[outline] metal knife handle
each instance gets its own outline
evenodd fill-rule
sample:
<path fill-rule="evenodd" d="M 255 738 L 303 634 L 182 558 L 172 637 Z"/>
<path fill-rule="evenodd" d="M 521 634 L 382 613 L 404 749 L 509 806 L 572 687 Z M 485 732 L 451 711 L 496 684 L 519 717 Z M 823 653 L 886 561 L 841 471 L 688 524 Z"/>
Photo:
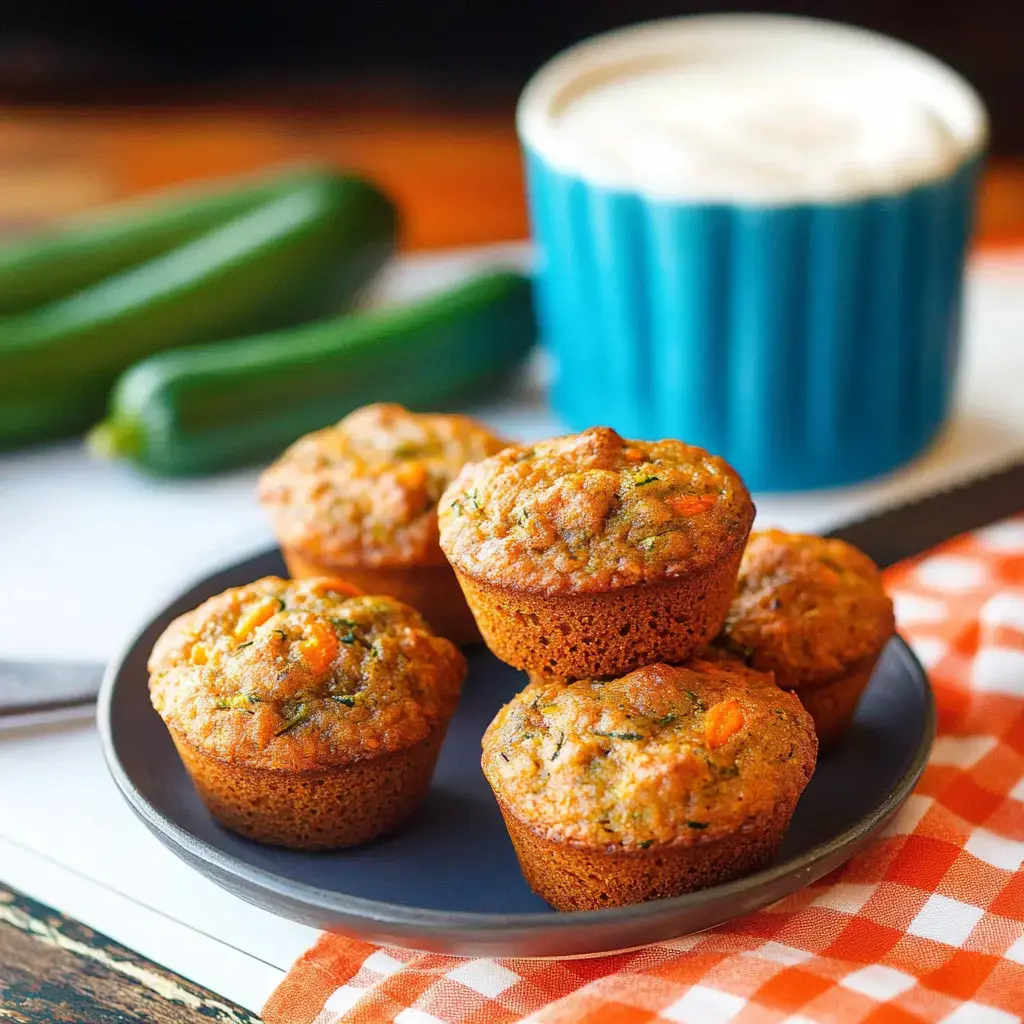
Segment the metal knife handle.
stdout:
<path fill-rule="evenodd" d="M 89 663 L 61 662 L 29 662 L 0 660 L 0 718 L 14 716 L 44 714 L 87 705 L 95 702 L 104 670 L 104 665 Z"/>

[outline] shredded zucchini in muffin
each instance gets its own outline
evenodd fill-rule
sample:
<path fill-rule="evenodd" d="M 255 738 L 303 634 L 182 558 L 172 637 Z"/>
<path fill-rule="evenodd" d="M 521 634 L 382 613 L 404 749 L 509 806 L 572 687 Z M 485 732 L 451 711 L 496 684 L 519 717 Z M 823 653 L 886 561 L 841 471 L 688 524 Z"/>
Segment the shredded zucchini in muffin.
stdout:
<path fill-rule="evenodd" d="M 343 582 L 326 579 L 289 581 L 270 576 L 245 587 L 228 590 L 174 621 L 156 643 L 149 665 L 151 701 L 167 724 L 209 755 L 249 766 L 295 770 L 325 766 L 402 749 L 421 741 L 452 713 L 465 673 L 465 660 L 453 643 L 432 634 L 417 611 L 388 597 L 355 596 Z"/>
<path fill-rule="evenodd" d="M 830 679 L 877 655 L 894 632 L 893 604 L 885 593 L 880 572 L 870 557 L 841 540 L 769 530 L 752 534 L 744 553 L 734 596 L 725 625 L 716 645 L 761 671 L 773 671 L 780 686 L 794 687 Z"/>
<path fill-rule="evenodd" d="M 552 593 L 598 592 L 677 577 L 707 568 L 736 549 L 746 536 L 753 517 L 753 504 L 740 478 L 724 460 L 679 441 L 629 442 L 609 428 L 593 428 L 578 434 L 507 450 L 464 468 L 442 497 L 439 508 L 442 547 L 456 569 L 479 581 Z"/>
<path fill-rule="evenodd" d="M 500 711 L 484 737 L 483 769 L 497 797 L 518 817 L 547 838 L 591 845 L 646 849 L 655 844 L 704 842 L 730 835 L 758 816 L 769 816 L 782 797 L 799 795 L 813 771 L 817 746 L 811 719 L 796 697 L 777 688 L 770 677 L 739 666 L 694 661 L 683 667 L 652 665 L 617 679 L 533 683 Z"/>
<path fill-rule="evenodd" d="M 499 452 L 506 444 L 469 416 L 413 413 L 396 404 L 377 404 L 358 409 L 335 425 L 308 435 L 295 442 L 260 478 L 260 498 L 269 513 L 281 545 L 301 550 L 317 562 L 336 565 L 357 564 L 369 566 L 446 565 L 438 545 L 437 504 L 439 497 L 464 464 Z"/>

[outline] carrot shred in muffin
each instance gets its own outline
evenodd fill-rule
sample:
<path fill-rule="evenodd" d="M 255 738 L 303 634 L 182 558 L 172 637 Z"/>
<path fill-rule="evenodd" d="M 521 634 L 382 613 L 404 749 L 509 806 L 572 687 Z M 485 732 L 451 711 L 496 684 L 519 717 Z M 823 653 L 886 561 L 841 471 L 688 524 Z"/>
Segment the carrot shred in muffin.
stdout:
<path fill-rule="evenodd" d="M 573 435 L 508 449 L 463 469 L 439 501 L 441 545 L 451 563 L 485 642 L 500 659 L 528 672 L 563 678 L 621 674 L 655 661 L 683 661 L 708 643 L 720 630 L 729 604 L 742 551 L 754 517 L 754 506 L 740 478 L 724 460 L 675 439 L 652 442 L 625 440 L 609 427 L 598 427 Z"/>
<path fill-rule="evenodd" d="M 339 567 L 349 564 L 368 566 L 445 566 L 438 544 L 436 506 L 442 492 L 467 462 L 476 461 L 500 451 L 507 444 L 474 419 L 462 415 L 413 413 L 397 404 L 374 404 L 355 411 L 336 424 L 298 439 L 260 478 L 259 495 L 283 547 L 296 548 L 315 561 Z"/>
<path fill-rule="evenodd" d="M 582 909 L 667 896 L 723 881 L 768 863 L 778 848 L 798 799 L 814 769 L 817 746 L 810 717 L 793 695 L 777 688 L 770 677 L 738 665 L 693 661 L 682 666 L 650 665 L 616 679 L 585 679 L 568 683 L 534 682 L 501 710 L 484 735 L 482 767 L 501 808 L 528 881 L 539 894 L 561 909 Z"/>
<path fill-rule="evenodd" d="M 256 841 L 309 850 L 356 846 L 396 828 L 422 803 L 466 672 L 466 661 L 453 643 L 432 634 L 417 611 L 388 597 L 360 596 L 344 581 L 328 578 L 292 581 L 271 577 L 228 590 L 174 621 L 158 640 L 149 659 L 150 695 L 205 806 L 220 824 Z"/>
<path fill-rule="evenodd" d="M 479 640 L 478 630 L 452 570 L 438 545 L 437 499 L 466 462 L 481 459 L 502 449 L 506 444 L 476 420 L 466 416 L 412 412 L 396 404 L 375 404 L 357 410 L 336 424 L 298 439 L 262 476 L 258 493 L 271 518 L 289 572 L 294 578 L 341 575 L 367 593 L 389 594 L 423 612 L 435 631 L 459 644 Z"/>
<path fill-rule="evenodd" d="M 699 448 L 672 439 L 654 442 L 626 441 L 610 428 L 593 428 L 582 433 L 540 442 L 531 447 L 514 447 L 464 469 L 442 498 L 439 511 L 444 547 L 455 568 L 483 582 L 563 593 L 599 591 L 657 581 L 705 568 L 744 539 L 753 517 L 753 507 L 743 483 L 726 462 Z"/>
<path fill-rule="evenodd" d="M 772 672 L 780 686 L 795 690 L 813 717 L 821 744 L 830 744 L 842 734 L 851 719 L 882 652 L 895 630 L 893 606 L 884 589 L 880 571 L 868 556 L 841 540 L 769 530 L 752 533 L 742 559 L 734 596 L 722 632 L 709 649 L 708 655 L 737 659 L 757 669 Z"/>
<path fill-rule="evenodd" d="M 780 686 L 795 688 L 832 678 L 867 658 L 875 657 L 895 630 L 892 603 L 885 593 L 880 572 L 871 558 L 844 541 L 776 530 L 753 532 L 744 552 L 735 593 L 723 631 L 722 642 L 756 669 L 774 672 Z"/>
<path fill-rule="evenodd" d="M 150 659 L 152 701 L 170 728 L 212 756 L 251 766 L 293 770 L 321 768 L 374 752 L 397 749 L 419 741 L 452 712 L 465 670 L 465 660 L 451 643 L 430 633 L 417 611 L 384 597 L 354 596 L 348 584 L 332 580 L 288 581 L 270 576 L 248 586 L 229 590 L 174 621 L 157 643 Z"/>

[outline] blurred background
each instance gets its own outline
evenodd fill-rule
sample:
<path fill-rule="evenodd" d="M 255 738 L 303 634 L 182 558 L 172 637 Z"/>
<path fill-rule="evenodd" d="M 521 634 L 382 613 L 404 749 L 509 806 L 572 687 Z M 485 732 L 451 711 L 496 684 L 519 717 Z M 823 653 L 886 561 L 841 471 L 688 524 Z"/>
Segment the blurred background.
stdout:
<path fill-rule="evenodd" d="M 288 4 L 224 1 L 135 4 L 112 0 L 73 5 L 57 0 L 5 3 L 0 42 L 0 222 L 6 230 L 24 228 L 82 208 L 191 179 L 231 174 L 299 157 L 319 156 L 368 173 L 394 196 L 406 216 L 402 248 L 424 249 L 525 237 L 527 228 L 519 158 L 512 118 L 516 95 L 530 72 L 566 45 L 595 32 L 651 17 L 732 8 L 735 4 L 597 0 L 498 0 L 485 4 L 391 0 L 357 4 L 292 0 Z M 993 117 L 993 157 L 982 195 L 980 230 L 984 243 L 1024 237 L 1024 64 L 1019 53 L 1024 31 L 1024 5 L 1017 0 L 975 0 L 969 4 L 927 5 L 911 0 L 807 0 L 770 5 L 772 10 L 843 20 L 880 30 L 929 50 L 967 76 L 978 87 Z"/>

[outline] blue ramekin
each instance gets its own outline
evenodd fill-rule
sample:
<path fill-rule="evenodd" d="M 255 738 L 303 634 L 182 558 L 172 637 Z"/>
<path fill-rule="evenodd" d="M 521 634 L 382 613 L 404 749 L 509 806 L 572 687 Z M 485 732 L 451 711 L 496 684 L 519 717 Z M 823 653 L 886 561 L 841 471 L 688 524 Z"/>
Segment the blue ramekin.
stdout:
<path fill-rule="evenodd" d="M 971 87 L 945 65 L 910 47 L 863 30 L 813 20 L 761 15 L 714 15 L 669 19 L 599 36 L 559 55 L 534 76 L 519 102 L 518 125 L 525 156 L 533 233 L 537 251 L 536 287 L 543 342 L 554 360 L 553 407 L 572 431 L 604 423 L 633 438 L 677 437 L 724 455 L 756 490 L 792 490 L 850 483 L 888 471 L 917 455 L 935 436 L 949 415 L 958 361 L 963 271 L 987 126 L 983 107 Z M 764 204 L 683 201 L 642 194 L 560 166 L 554 112 L 580 80 L 696 33 L 757 32 L 770 45 L 770 33 L 807 30 L 903 63 L 965 127 L 962 157 L 952 170 L 905 191 L 845 197 L 838 201 Z"/>

